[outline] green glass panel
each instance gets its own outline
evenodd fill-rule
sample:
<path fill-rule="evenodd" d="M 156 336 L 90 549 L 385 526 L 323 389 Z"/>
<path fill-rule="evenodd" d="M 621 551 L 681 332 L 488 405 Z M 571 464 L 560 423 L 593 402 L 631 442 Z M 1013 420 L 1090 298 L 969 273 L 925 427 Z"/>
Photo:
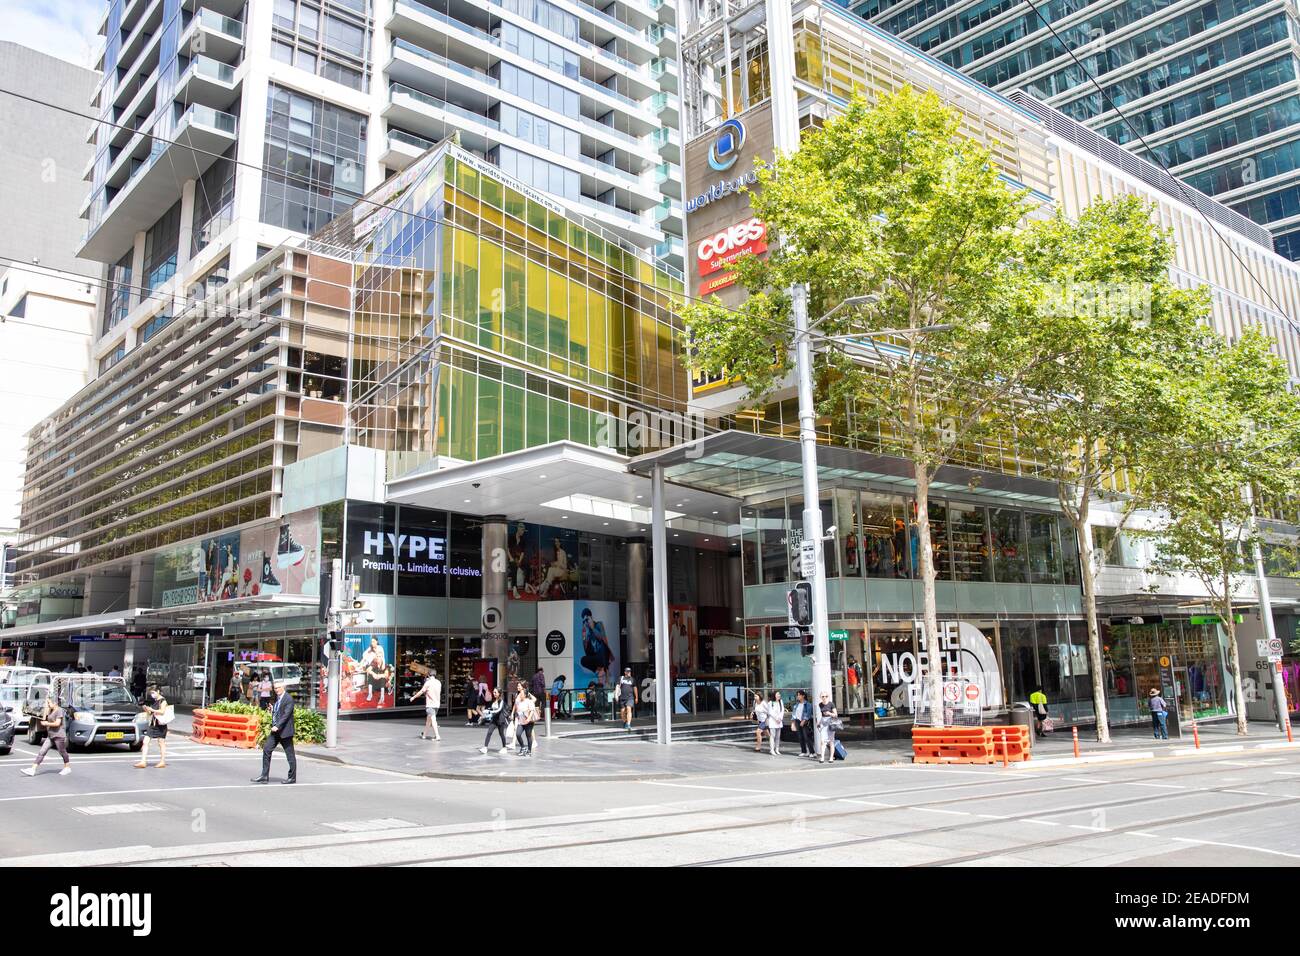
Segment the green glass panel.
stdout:
<path fill-rule="evenodd" d="M 590 426 L 589 410 L 575 405 L 569 405 L 569 436 L 572 441 L 590 445 L 591 441 L 589 432 Z"/>
<path fill-rule="evenodd" d="M 569 318 L 569 358 L 575 365 L 574 371 L 577 377 L 585 380 L 589 358 L 589 341 L 586 303 L 588 296 L 588 289 L 578 281 L 568 280 L 569 304 L 568 312 Z"/>
<path fill-rule="evenodd" d="M 567 371 L 568 337 L 568 323 L 569 311 L 567 281 L 565 277 L 553 272 L 548 272 L 548 311 L 549 315 L 547 348 L 550 354 L 548 365 L 552 370 L 563 373 Z"/>
<path fill-rule="evenodd" d="M 472 198 L 478 198 L 479 182 L 479 174 L 470 166 L 462 162 L 458 162 L 456 170 L 456 184 L 458 188 Z"/>
<path fill-rule="evenodd" d="M 547 214 L 547 209 L 543 206 L 531 200 L 527 200 L 527 221 L 530 226 L 544 233 L 546 232 Z"/>
<path fill-rule="evenodd" d="M 527 264 L 527 276 L 526 297 L 527 305 L 526 328 L 526 342 L 531 348 L 542 349 L 546 348 L 547 324 L 547 272 L 543 266 L 530 260 Z M 535 361 L 530 357 L 529 361 Z"/>
<path fill-rule="evenodd" d="M 504 292 L 502 280 L 504 251 L 501 246 L 482 238 L 479 243 L 479 283 L 478 290 L 479 312 L 479 345 L 494 351 L 500 351 L 500 335 L 502 328 L 504 305 Z"/>
<path fill-rule="evenodd" d="M 506 212 L 522 221 L 524 220 L 527 213 L 527 204 L 523 195 L 508 187 L 504 187 L 505 201 L 504 207 Z"/>
<path fill-rule="evenodd" d="M 525 448 L 525 393 L 523 389 L 507 385 L 502 385 L 502 404 L 501 453 L 507 453 Z"/>
<path fill-rule="evenodd" d="M 549 434 L 548 441 L 553 442 L 568 439 L 569 418 L 568 411 L 570 407 L 567 402 L 551 398 L 548 402 L 549 408 Z"/>
<path fill-rule="evenodd" d="M 502 433 L 501 411 L 502 385 L 498 382 L 480 378 L 478 384 L 477 457 L 481 459 L 501 453 Z"/>
<path fill-rule="evenodd" d="M 444 456 L 450 455 L 451 448 L 450 443 L 450 386 L 448 370 L 444 367 L 439 378 L 437 393 L 437 454 Z"/>
<path fill-rule="evenodd" d="M 525 436 L 527 448 L 547 444 L 548 423 L 547 418 L 548 411 L 546 396 L 530 391 L 525 394 L 527 407 Z"/>
<path fill-rule="evenodd" d="M 477 398 L 476 392 L 477 376 L 462 369 L 451 369 L 452 396 L 450 454 L 454 458 L 469 461 L 474 460 L 476 435 L 475 418 Z"/>

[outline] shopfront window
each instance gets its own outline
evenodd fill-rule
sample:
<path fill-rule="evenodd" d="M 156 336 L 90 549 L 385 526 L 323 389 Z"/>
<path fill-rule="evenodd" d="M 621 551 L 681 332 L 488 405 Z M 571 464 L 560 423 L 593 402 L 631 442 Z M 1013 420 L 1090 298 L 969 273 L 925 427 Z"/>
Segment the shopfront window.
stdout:
<path fill-rule="evenodd" d="M 881 578 L 900 578 L 909 576 L 908 549 L 908 536 L 905 507 L 901 497 L 864 490 L 860 497 L 860 522 L 863 545 L 863 563 L 866 576 Z"/>
<path fill-rule="evenodd" d="M 913 712 L 910 685 L 921 678 L 912 626 L 908 624 L 878 626 L 872 624 L 869 633 L 871 650 L 870 665 L 870 681 L 876 718 L 884 718 L 910 716 Z"/>
<path fill-rule="evenodd" d="M 1231 679 L 1225 672 L 1226 652 L 1226 641 L 1220 625 L 1197 625 L 1182 623 L 1180 627 L 1185 660 L 1185 674 L 1178 675 L 1185 680 L 1186 710 L 1192 718 L 1199 719 L 1227 716 L 1235 712 L 1227 687 Z"/>
<path fill-rule="evenodd" d="M 768 584 L 790 581 L 790 554 L 788 545 L 789 525 L 787 520 L 784 500 L 778 502 L 764 506 L 758 510 L 758 526 L 760 545 L 761 573 L 761 583 Z"/>
<path fill-rule="evenodd" d="M 1028 531 L 1028 546 L 1030 581 L 1036 584 L 1056 584 L 1062 582 L 1062 566 L 1058 524 L 1056 516 L 1052 515 L 1035 513 L 1026 515 Z"/>
<path fill-rule="evenodd" d="M 1009 703 L 1028 702 L 1030 695 L 1040 686 L 1034 624 L 1030 622 L 1003 622 L 1001 629 L 1001 642 Z"/>
<path fill-rule="evenodd" d="M 1011 509 L 990 509 L 990 526 L 995 580 L 999 583 L 1027 583 L 1026 549 L 1024 527 L 1021 512 Z"/>
<path fill-rule="evenodd" d="M 956 502 L 949 502 L 949 521 L 955 581 L 992 581 L 992 566 L 985 508 Z"/>
<path fill-rule="evenodd" d="M 952 576 L 948 540 L 948 507 L 946 503 L 931 500 L 928 505 L 929 528 L 937 580 L 950 580 Z M 917 555 L 917 564 L 919 569 L 919 555 Z"/>
<path fill-rule="evenodd" d="M 1113 724 L 1137 722 L 1140 718 L 1137 702 L 1132 662 L 1132 645 L 1129 625 L 1103 627 L 1102 642 L 1108 715 L 1109 721 Z"/>
<path fill-rule="evenodd" d="M 834 496 L 836 505 L 836 525 L 839 530 L 838 537 L 842 571 L 844 577 L 863 577 L 863 531 L 858 506 L 858 494 L 853 491 L 837 491 Z"/>
<path fill-rule="evenodd" d="M 397 640 L 397 683 L 396 692 L 397 706 L 424 706 L 424 697 L 412 703 L 411 697 L 422 688 L 428 676 L 437 676 L 443 685 L 440 706 L 446 706 L 450 695 L 455 690 L 448 681 L 447 662 L 447 641 L 446 637 L 412 636 L 400 635 Z"/>

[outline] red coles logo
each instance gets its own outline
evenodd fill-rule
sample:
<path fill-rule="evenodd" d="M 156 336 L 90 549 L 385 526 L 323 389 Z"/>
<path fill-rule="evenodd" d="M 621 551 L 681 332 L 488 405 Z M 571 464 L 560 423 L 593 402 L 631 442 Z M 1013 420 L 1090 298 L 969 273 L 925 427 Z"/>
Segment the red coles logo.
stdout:
<path fill-rule="evenodd" d="M 746 253 L 761 254 L 768 249 L 766 224 L 756 217 L 746 221 L 734 225 L 702 240 L 697 246 L 697 267 L 701 277 L 714 273 Z"/>

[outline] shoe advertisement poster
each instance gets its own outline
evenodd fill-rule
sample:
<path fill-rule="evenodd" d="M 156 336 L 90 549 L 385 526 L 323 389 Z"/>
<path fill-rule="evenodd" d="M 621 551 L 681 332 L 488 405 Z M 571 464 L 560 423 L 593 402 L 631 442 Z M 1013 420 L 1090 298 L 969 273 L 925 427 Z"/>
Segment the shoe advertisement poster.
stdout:
<path fill-rule="evenodd" d="M 347 635 L 345 639 L 340 674 L 340 712 L 389 709 L 393 708 L 395 691 L 394 637 L 390 635 Z M 327 685 L 326 675 L 322 666 L 319 684 L 319 707 L 324 709 L 326 705 Z"/>
<path fill-rule="evenodd" d="M 564 600 L 576 597 L 579 580 L 578 536 L 575 530 L 515 522 L 509 526 L 507 541 L 508 566 L 507 583 L 510 599 L 528 601 Z"/>
<path fill-rule="evenodd" d="M 172 607 L 287 594 L 314 596 L 319 593 L 319 565 L 320 531 L 318 510 L 308 509 L 246 531 L 209 536 L 159 554 L 155 561 L 154 606 Z"/>

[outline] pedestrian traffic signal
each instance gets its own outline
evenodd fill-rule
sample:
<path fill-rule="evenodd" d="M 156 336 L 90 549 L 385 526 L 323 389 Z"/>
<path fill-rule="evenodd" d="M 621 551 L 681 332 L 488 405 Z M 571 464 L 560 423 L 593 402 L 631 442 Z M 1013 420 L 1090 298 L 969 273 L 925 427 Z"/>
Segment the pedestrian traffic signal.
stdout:
<path fill-rule="evenodd" d="M 802 632 L 800 636 L 800 644 L 801 654 L 804 658 L 813 656 L 814 650 L 814 635 L 812 630 L 809 629 Z"/>
<path fill-rule="evenodd" d="M 788 591 L 789 620 L 797 626 L 811 626 L 813 621 L 812 588 L 809 582 L 800 582 Z"/>

